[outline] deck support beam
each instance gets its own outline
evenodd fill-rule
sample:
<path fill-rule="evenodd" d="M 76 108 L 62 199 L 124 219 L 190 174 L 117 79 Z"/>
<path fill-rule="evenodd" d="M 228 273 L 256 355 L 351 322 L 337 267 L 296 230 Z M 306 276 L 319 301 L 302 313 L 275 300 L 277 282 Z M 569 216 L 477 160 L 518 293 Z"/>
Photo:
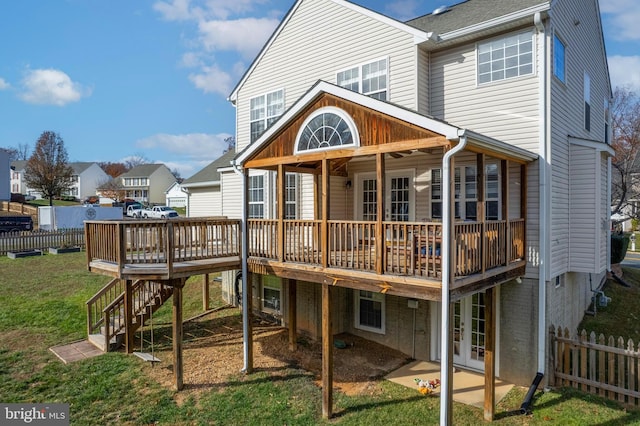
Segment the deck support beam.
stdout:
<path fill-rule="evenodd" d="M 210 293 L 209 274 L 205 274 L 202 289 L 202 293 L 203 311 L 208 311 L 210 307 Z"/>
<path fill-rule="evenodd" d="M 484 420 L 489 421 L 493 421 L 495 412 L 495 354 L 496 332 L 496 289 L 493 287 L 486 290 L 485 297 L 485 325 L 487 332 L 485 337 L 484 378 L 485 383 L 484 396 Z"/>
<path fill-rule="evenodd" d="M 125 350 L 127 354 L 133 353 L 134 340 L 133 323 L 133 292 L 132 294 L 133 280 L 125 280 L 124 304 L 125 314 Z M 107 348 L 110 343 L 111 342 L 107 342 Z M 109 324 L 105 324 L 105 326 L 109 327 Z"/>
<path fill-rule="evenodd" d="M 297 281 L 293 279 L 284 279 L 287 281 L 288 293 L 288 319 L 289 341 L 289 348 L 292 352 L 297 350 Z"/>
<path fill-rule="evenodd" d="M 172 311 L 173 327 L 173 334 L 172 338 L 173 344 L 174 370 L 174 386 L 177 391 L 183 390 L 183 324 L 182 320 L 183 316 L 182 307 L 182 290 L 185 283 L 185 279 L 172 279 L 167 283 L 173 287 L 173 307 Z"/>
<path fill-rule="evenodd" d="M 323 418 L 328 419 L 332 417 L 333 399 L 333 345 L 332 322 L 332 286 L 328 284 L 323 284 L 322 287 L 322 412 Z"/>

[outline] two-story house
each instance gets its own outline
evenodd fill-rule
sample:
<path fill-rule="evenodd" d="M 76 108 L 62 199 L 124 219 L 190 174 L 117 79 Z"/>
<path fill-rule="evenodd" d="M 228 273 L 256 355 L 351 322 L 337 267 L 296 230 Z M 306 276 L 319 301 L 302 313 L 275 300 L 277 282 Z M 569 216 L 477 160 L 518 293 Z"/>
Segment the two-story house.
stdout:
<path fill-rule="evenodd" d="M 221 172 L 222 215 L 245 219 L 244 296 L 253 311 L 271 315 L 296 332 L 323 339 L 327 359 L 324 374 L 330 375 L 331 335 L 345 331 L 388 345 L 419 359 L 443 361 L 443 388 L 449 386 L 451 365 L 487 372 L 518 384 L 528 384 L 537 372 L 546 373 L 548 325 L 577 326 L 608 268 L 610 175 L 609 112 L 611 93 L 599 8 L 597 0 L 468 0 L 403 23 L 344 0 L 302 0 L 296 1 L 229 97 L 237 111 L 237 152 L 234 168 Z M 236 274 L 229 272 L 224 278 L 230 294 Z M 323 408 L 332 409 L 329 396 Z"/>
<path fill-rule="evenodd" d="M 176 182 L 176 178 L 166 165 L 162 164 L 143 164 L 135 167 L 118 177 L 121 183 L 125 193 L 125 197 L 142 203 L 159 204 L 164 204 L 166 201 L 166 190 Z"/>
<path fill-rule="evenodd" d="M 83 200 L 87 197 L 96 195 L 97 187 L 105 182 L 110 178 L 98 164 L 94 162 L 73 162 L 69 164 L 73 171 L 71 186 L 63 195 L 72 196 L 79 200 Z"/>
<path fill-rule="evenodd" d="M 182 182 L 181 187 L 186 193 L 188 198 L 187 207 L 187 216 L 192 217 L 215 216 L 221 216 L 223 209 L 223 200 L 221 196 L 220 168 L 229 168 L 231 160 L 235 157 L 235 152 L 230 150 L 209 164 L 189 178 Z"/>
<path fill-rule="evenodd" d="M 28 195 L 26 183 L 24 179 L 26 165 L 27 161 L 23 160 L 16 160 L 11 162 L 10 169 L 10 183 L 11 193 L 21 194 Z"/>

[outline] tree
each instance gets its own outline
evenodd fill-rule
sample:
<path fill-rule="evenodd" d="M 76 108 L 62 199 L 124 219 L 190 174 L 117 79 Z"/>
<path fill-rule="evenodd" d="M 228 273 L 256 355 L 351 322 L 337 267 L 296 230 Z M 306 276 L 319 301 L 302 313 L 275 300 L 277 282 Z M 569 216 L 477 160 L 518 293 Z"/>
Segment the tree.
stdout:
<path fill-rule="evenodd" d="M 132 156 L 127 158 L 124 162 L 125 165 L 128 171 L 140 165 L 147 164 L 151 163 L 150 162 L 144 155 L 140 154 L 135 154 Z"/>
<path fill-rule="evenodd" d="M 99 183 L 96 188 L 100 191 L 100 196 L 108 198 L 118 201 L 122 201 L 126 195 L 126 189 L 122 186 L 121 179 L 112 178 Z"/>
<path fill-rule="evenodd" d="M 43 197 L 49 199 L 49 205 L 53 206 L 53 198 L 59 196 L 64 192 L 70 189 L 72 185 L 73 170 L 68 164 L 68 156 L 62 139 L 57 133 L 50 131 L 45 131 L 41 135 L 37 142 L 33 153 L 27 162 L 25 169 L 25 179 L 27 186 L 39 192 Z"/>
<path fill-rule="evenodd" d="M 29 157 L 29 144 L 18 144 L 18 147 L 1 148 L 8 153 L 10 162 L 18 160 L 27 160 Z"/>
<path fill-rule="evenodd" d="M 640 159 L 638 155 L 640 148 L 640 100 L 636 93 L 627 88 L 616 88 L 614 95 L 611 112 L 611 123 L 613 136 L 612 143 L 615 153 L 612 163 L 612 209 L 611 214 L 621 218 L 615 222 L 622 222 L 628 219 L 640 217 L 640 211 L 637 207 L 640 200 Z"/>
<path fill-rule="evenodd" d="M 125 164 L 121 162 L 99 162 L 98 164 L 106 174 L 114 178 L 124 173 L 128 170 Z"/>
<path fill-rule="evenodd" d="M 225 137 L 224 141 L 227 145 L 227 148 L 222 152 L 225 153 L 235 149 L 236 142 L 235 144 L 235 138 L 234 136 L 230 136 L 226 138 Z"/>

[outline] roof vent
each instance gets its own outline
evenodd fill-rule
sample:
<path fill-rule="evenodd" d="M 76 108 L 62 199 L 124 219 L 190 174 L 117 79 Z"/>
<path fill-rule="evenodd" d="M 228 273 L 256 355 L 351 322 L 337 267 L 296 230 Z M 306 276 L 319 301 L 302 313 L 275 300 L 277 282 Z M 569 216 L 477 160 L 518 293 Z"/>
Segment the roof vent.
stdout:
<path fill-rule="evenodd" d="M 445 5 L 442 5 L 434 10 L 432 13 L 434 15 L 439 15 L 449 11 L 449 7 Z"/>

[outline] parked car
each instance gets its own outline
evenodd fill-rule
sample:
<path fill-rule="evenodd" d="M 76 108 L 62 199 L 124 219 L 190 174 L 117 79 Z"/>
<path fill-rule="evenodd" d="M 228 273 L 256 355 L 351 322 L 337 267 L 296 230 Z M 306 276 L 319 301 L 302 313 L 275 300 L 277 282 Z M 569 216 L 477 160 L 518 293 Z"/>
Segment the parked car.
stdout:
<path fill-rule="evenodd" d="M 13 232 L 25 231 L 29 231 L 33 230 L 33 221 L 31 216 L 0 216 L 0 233 Z"/>
<path fill-rule="evenodd" d="M 153 218 L 160 219 L 179 217 L 178 213 L 174 210 L 167 206 L 155 206 L 150 209 L 142 209 L 142 217 L 147 218 Z"/>
<path fill-rule="evenodd" d="M 29 194 L 25 195 L 24 196 L 25 201 L 33 201 L 37 198 L 33 195 Z"/>
<path fill-rule="evenodd" d="M 127 206 L 125 214 L 127 217 L 140 218 L 142 217 L 142 212 L 143 208 L 142 204 L 138 203 L 134 203 Z"/>

